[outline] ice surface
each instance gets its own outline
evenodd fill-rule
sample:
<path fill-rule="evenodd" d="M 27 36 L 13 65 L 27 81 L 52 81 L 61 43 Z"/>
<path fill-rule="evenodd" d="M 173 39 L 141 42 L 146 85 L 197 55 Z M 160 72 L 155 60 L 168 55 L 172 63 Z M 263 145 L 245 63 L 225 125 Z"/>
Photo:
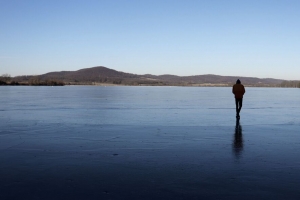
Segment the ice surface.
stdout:
<path fill-rule="evenodd" d="M 1 96 L 0 103 L 0 186 L 1 190 L 0 199 L 215 199 L 299 199 L 300 172 L 299 168 L 300 160 L 299 111 L 300 89 L 264 88 L 246 88 L 240 123 L 236 124 L 233 94 L 229 88 L 158 87 L 71 87 L 0 87 Z"/>

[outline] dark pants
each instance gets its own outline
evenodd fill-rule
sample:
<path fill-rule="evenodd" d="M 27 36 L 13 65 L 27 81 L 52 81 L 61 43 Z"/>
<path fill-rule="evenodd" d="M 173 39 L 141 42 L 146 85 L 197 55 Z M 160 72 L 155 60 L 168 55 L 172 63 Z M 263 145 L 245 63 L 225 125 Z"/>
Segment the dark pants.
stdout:
<path fill-rule="evenodd" d="M 236 108 L 236 113 L 238 116 L 240 112 L 242 107 L 243 98 L 235 98 Z"/>

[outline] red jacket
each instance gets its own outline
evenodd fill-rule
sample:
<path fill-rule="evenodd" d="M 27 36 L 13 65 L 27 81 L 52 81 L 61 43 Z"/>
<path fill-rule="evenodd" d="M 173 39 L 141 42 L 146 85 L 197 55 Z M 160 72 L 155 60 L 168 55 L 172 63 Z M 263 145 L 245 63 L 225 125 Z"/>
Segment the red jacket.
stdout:
<path fill-rule="evenodd" d="M 235 96 L 235 98 L 243 98 L 244 92 L 245 94 L 245 89 L 243 85 L 241 84 L 235 84 L 232 89 L 232 92 Z"/>

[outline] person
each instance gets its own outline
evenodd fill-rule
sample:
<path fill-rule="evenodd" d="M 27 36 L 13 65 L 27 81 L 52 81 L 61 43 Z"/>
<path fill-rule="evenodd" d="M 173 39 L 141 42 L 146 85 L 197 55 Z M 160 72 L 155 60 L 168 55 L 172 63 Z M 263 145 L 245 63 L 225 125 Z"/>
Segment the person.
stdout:
<path fill-rule="evenodd" d="M 235 96 L 236 112 L 236 118 L 238 119 L 240 118 L 240 114 L 239 116 L 242 106 L 243 100 L 243 96 L 245 93 L 245 89 L 243 85 L 242 85 L 240 80 L 239 79 L 235 82 L 237 83 L 233 85 L 232 92 Z"/>

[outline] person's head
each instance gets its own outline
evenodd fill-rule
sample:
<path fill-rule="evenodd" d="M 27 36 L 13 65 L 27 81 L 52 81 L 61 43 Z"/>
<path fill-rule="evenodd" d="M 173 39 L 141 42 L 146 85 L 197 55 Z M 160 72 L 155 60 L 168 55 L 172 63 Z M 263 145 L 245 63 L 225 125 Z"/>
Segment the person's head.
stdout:
<path fill-rule="evenodd" d="M 236 82 L 236 84 L 241 84 L 241 80 L 240 82 L 239 78 Z"/>

